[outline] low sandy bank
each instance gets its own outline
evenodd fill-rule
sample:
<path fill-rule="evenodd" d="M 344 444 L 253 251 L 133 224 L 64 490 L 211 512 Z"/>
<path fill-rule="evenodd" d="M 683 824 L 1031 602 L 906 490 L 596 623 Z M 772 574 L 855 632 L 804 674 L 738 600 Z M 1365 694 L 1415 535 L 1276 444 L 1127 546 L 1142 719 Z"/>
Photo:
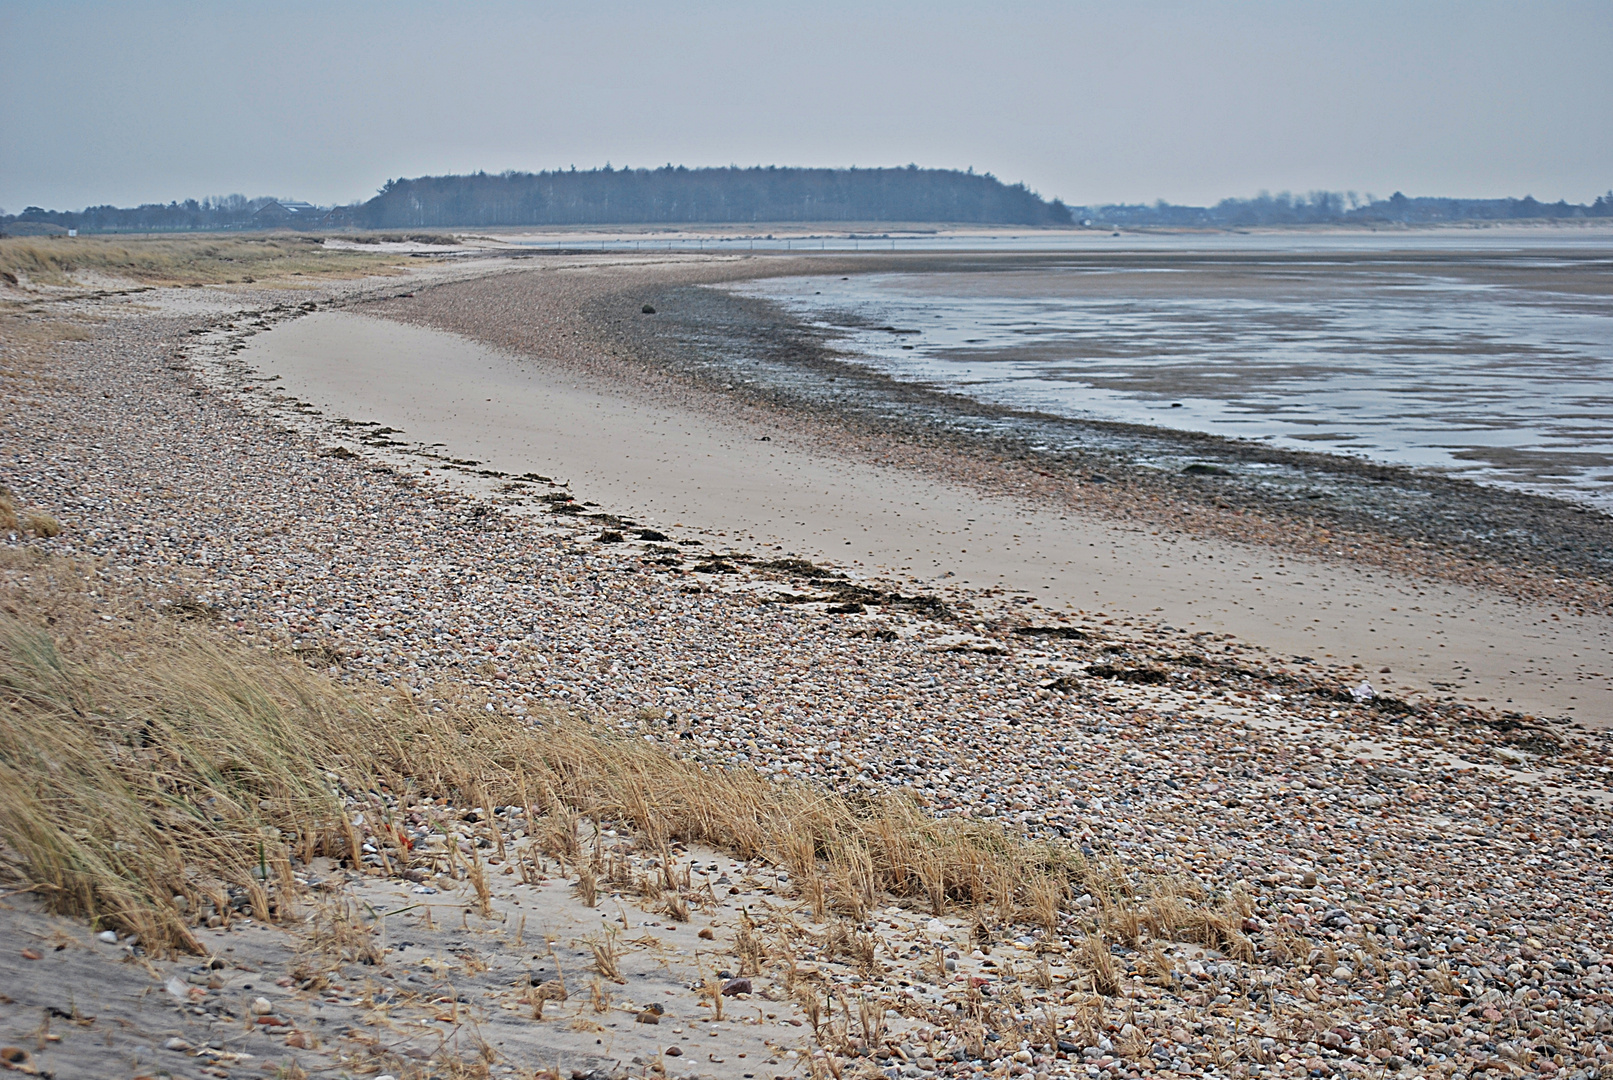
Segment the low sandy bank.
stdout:
<path fill-rule="evenodd" d="M 1044 610 L 1132 619 L 1232 634 L 1284 654 L 1359 665 L 1380 688 L 1487 703 L 1495 707 L 1601 723 L 1613 714 L 1613 628 L 1606 617 L 1528 604 L 1459 585 L 1423 581 L 1359 565 L 1298 558 L 1271 550 L 1122 525 L 1017 496 L 982 497 L 977 490 L 903 468 L 827 455 L 777 425 L 637 395 L 615 381 L 506 354 L 457 336 L 348 313 L 330 312 L 299 319 L 255 338 L 242 359 L 330 416 L 376 422 L 398 430 L 395 439 L 507 474 L 537 473 L 569 481 L 576 497 L 647 523 L 695 529 L 752 548 L 833 560 L 869 575 L 1029 595 Z"/>

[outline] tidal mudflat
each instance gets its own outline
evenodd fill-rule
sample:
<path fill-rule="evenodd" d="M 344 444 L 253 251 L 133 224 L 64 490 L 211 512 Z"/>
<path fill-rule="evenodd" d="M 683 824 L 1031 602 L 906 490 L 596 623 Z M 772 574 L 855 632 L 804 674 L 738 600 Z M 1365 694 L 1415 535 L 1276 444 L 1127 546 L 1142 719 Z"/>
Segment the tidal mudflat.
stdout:
<path fill-rule="evenodd" d="M 1426 469 L 1598 506 L 1613 507 L 1613 447 L 1604 418 L 1613 408 L 1613 249 L 1583 245 L 1510 247 L 1479 237 L 1470 249 L 1405 250 L 1389 235 L 1372 246 L 1343 251 L 1309 250 L 1304 237 L 1272 237 L 1265 251 L 1193 250 L 1188 240 L 1180 252 L 1073 253 L 1065 260 L 941 270 L 779 278 L 734 287 L 744 295 L 772 300 L 794 316 L 829 332 L 839 346 L 884 374 L 1024 411 L 1228 436 L 1292 450 L 1313 450 Z"/>

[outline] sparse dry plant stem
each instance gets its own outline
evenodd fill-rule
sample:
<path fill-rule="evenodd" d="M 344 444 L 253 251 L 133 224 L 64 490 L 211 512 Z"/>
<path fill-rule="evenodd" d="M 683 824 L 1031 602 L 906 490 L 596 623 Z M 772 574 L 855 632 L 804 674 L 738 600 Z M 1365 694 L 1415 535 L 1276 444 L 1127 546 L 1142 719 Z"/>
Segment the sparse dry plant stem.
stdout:
<path fill-rule="evenodd" d="M 1096 992 L 1106 997 L 1116 996 L 1119 989 L 1119 979 L 1118 970 L 1108 944 L 1101 930 L 1088 936 L 1084 941 L 1082 956 L 1092 974 L 1093 987 Z"/>
<path fill-rule="evenodd" d="M 492 918 L 492 894 L 483 863 L 476 848 L 473 843 L 471 851 L 472 858 L 468 868 L 468 875 L 477 897 L 479 916 L 484 919 Z"/>
<path fill-rule="evenodd" d="M 611 928 L 606 928 L 601 935 L 587 939 L 587 943 L 594 958 L 595 970 L 602 976 L 613 981 L 620 981 L 619 961 L 620 949 L 616 940 L 616 932 Z"/>
<path fill-rule="evenodd" d="M 587 865 L 579 865 L 577 869 L 578 879 L 575 887 L 578 895 L 587 906 L 592 907 L 596 906 L 598 901 L 598 879 L 592 867 Z"/>

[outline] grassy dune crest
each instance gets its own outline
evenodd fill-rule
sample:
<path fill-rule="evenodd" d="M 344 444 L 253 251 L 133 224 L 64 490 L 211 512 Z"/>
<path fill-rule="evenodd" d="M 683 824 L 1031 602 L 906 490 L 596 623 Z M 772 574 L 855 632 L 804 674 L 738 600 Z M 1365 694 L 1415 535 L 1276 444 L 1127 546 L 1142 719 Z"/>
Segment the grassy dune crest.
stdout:
<path fill-rule="evenodd" d="M 326 249 L 319 237 L 279 234 L 266 236 L 38 237 L 0 239 L 0 280 L 13 286 L 22 283 L 57 286 L 76 285 L 75 274 L 93 273 L 154 285 L 191 285 L 266 282 L 289 283 L 297 279 L 348 278 L 397 272 L 405 258 L 388 254 Z"/>

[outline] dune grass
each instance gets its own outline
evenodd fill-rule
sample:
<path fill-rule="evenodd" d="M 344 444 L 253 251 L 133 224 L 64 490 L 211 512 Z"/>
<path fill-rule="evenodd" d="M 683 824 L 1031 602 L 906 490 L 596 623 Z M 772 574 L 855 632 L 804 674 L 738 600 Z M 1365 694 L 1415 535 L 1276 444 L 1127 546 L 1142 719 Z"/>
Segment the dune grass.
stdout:
<path fill-rule="evenodd" d="M 311 279 L 347 278 L 398 272 L 406 258 L 380 253 L 325 249 L 319 237 L 276 233 L 264 236 L 30 237 L 0 239 L 0 279 L 11 285 L 22 283 L 57 286 L 78 285 L 77 274 L 94 273 L 151 285 L 186 285 L 276 282 L 282 284 Z"/>
<path fill-rule="evenodd" d="M 17 549 L 0 553 L 0 721 L 0 867 L 44 896 L 55 910 L 138 934 L 153 949 L 192 951 L 198 912 L 244 893 L 258 918 L 290 918 L 299 912 L 295 869 L 322 855 L 359 865 L 362 840 L 349 820 L 354 806 L 384 813 L 382 794 L 449 799 L 455 806 L 525 808 L 529 831 L 550 851 L 576 845 L 580 818 L 628 829 L 647 847 L 696 842 L 786 869 L 796 895 L 820 914 L 833 912 L 859 920 L 890 900 L 935 913 L 967 911 L 983 924 L 1039 925 L 1054 935 L 1075 920 L 1116 940 L 1189 936 L 1241 951 L 1236 898 L 1217 902 L 1170 882 L 1134 883 L 1113 867 L 1093 867 L 1070 845 L 1037 843 L 995 825 L 933 817 L 899 794 L 861 801 L 807 784 L 775 782 L 752 770 L 703 767 L 618 727 L 555 713 L 530 726 L 471 707 L 422 708 L 401 694 L 346 688 L 288 656 L 248 644 L 208 624 L 173 617 L 186 607 L 112 589 L 90 567 Z M 409 845 L 384 828 L 368 837 L 394 871 L 411 864 Z M 1071 902 L 1086 893 L 1098 899 L 1095 911 L 1079 911 Z"/>
<path fill-rule="evenodd" d="M 61 524 L 47 514 L 21 509 L 14 494 L 6 485 L 0 484 L 0 534 L 15 532 L 30 533 L 36 536 L 46 538 L 58 535 L 61 531 Z"/>
<path fill-rule="evenodd" d="M 144 941 L 188 951 L 194 913 L 229 885 L 250 891 L 253 909 L 269 917 L 294 909 L 293 864 L 323 854 L 357 862 L 359 840 L 349 824 L 343 796 L 383 790 L 452 799 L 457 805 L 521 805 L 568 824 L 579 817 L 622 824 L 651 843 L 699 842 L 787 867 L 801 892 L 820 907 L 860 915 L 890 896 L 940 912 L 958 906 L 1048 923 L 1086 870 L 1077 852 L 1018 841 L 997 827 L 933 819 L 899 796 L 861 804 L 806 785 L 774 783 L 754 771 L 707 769 L 610 728 L 556 715 L 532 727 L 468 708 L 427 711 L 397 696 L 348 690 L 288 657 L 252 648 L 126 601 L 119 631 L 98 620 L 108 597 L 75 563 L 11 553 L 5 567 L 21 587 L 6 591 L 0 611 L 0 841 L 13 873 L 44 893 L 54 909 L 141 934 Z"/>

